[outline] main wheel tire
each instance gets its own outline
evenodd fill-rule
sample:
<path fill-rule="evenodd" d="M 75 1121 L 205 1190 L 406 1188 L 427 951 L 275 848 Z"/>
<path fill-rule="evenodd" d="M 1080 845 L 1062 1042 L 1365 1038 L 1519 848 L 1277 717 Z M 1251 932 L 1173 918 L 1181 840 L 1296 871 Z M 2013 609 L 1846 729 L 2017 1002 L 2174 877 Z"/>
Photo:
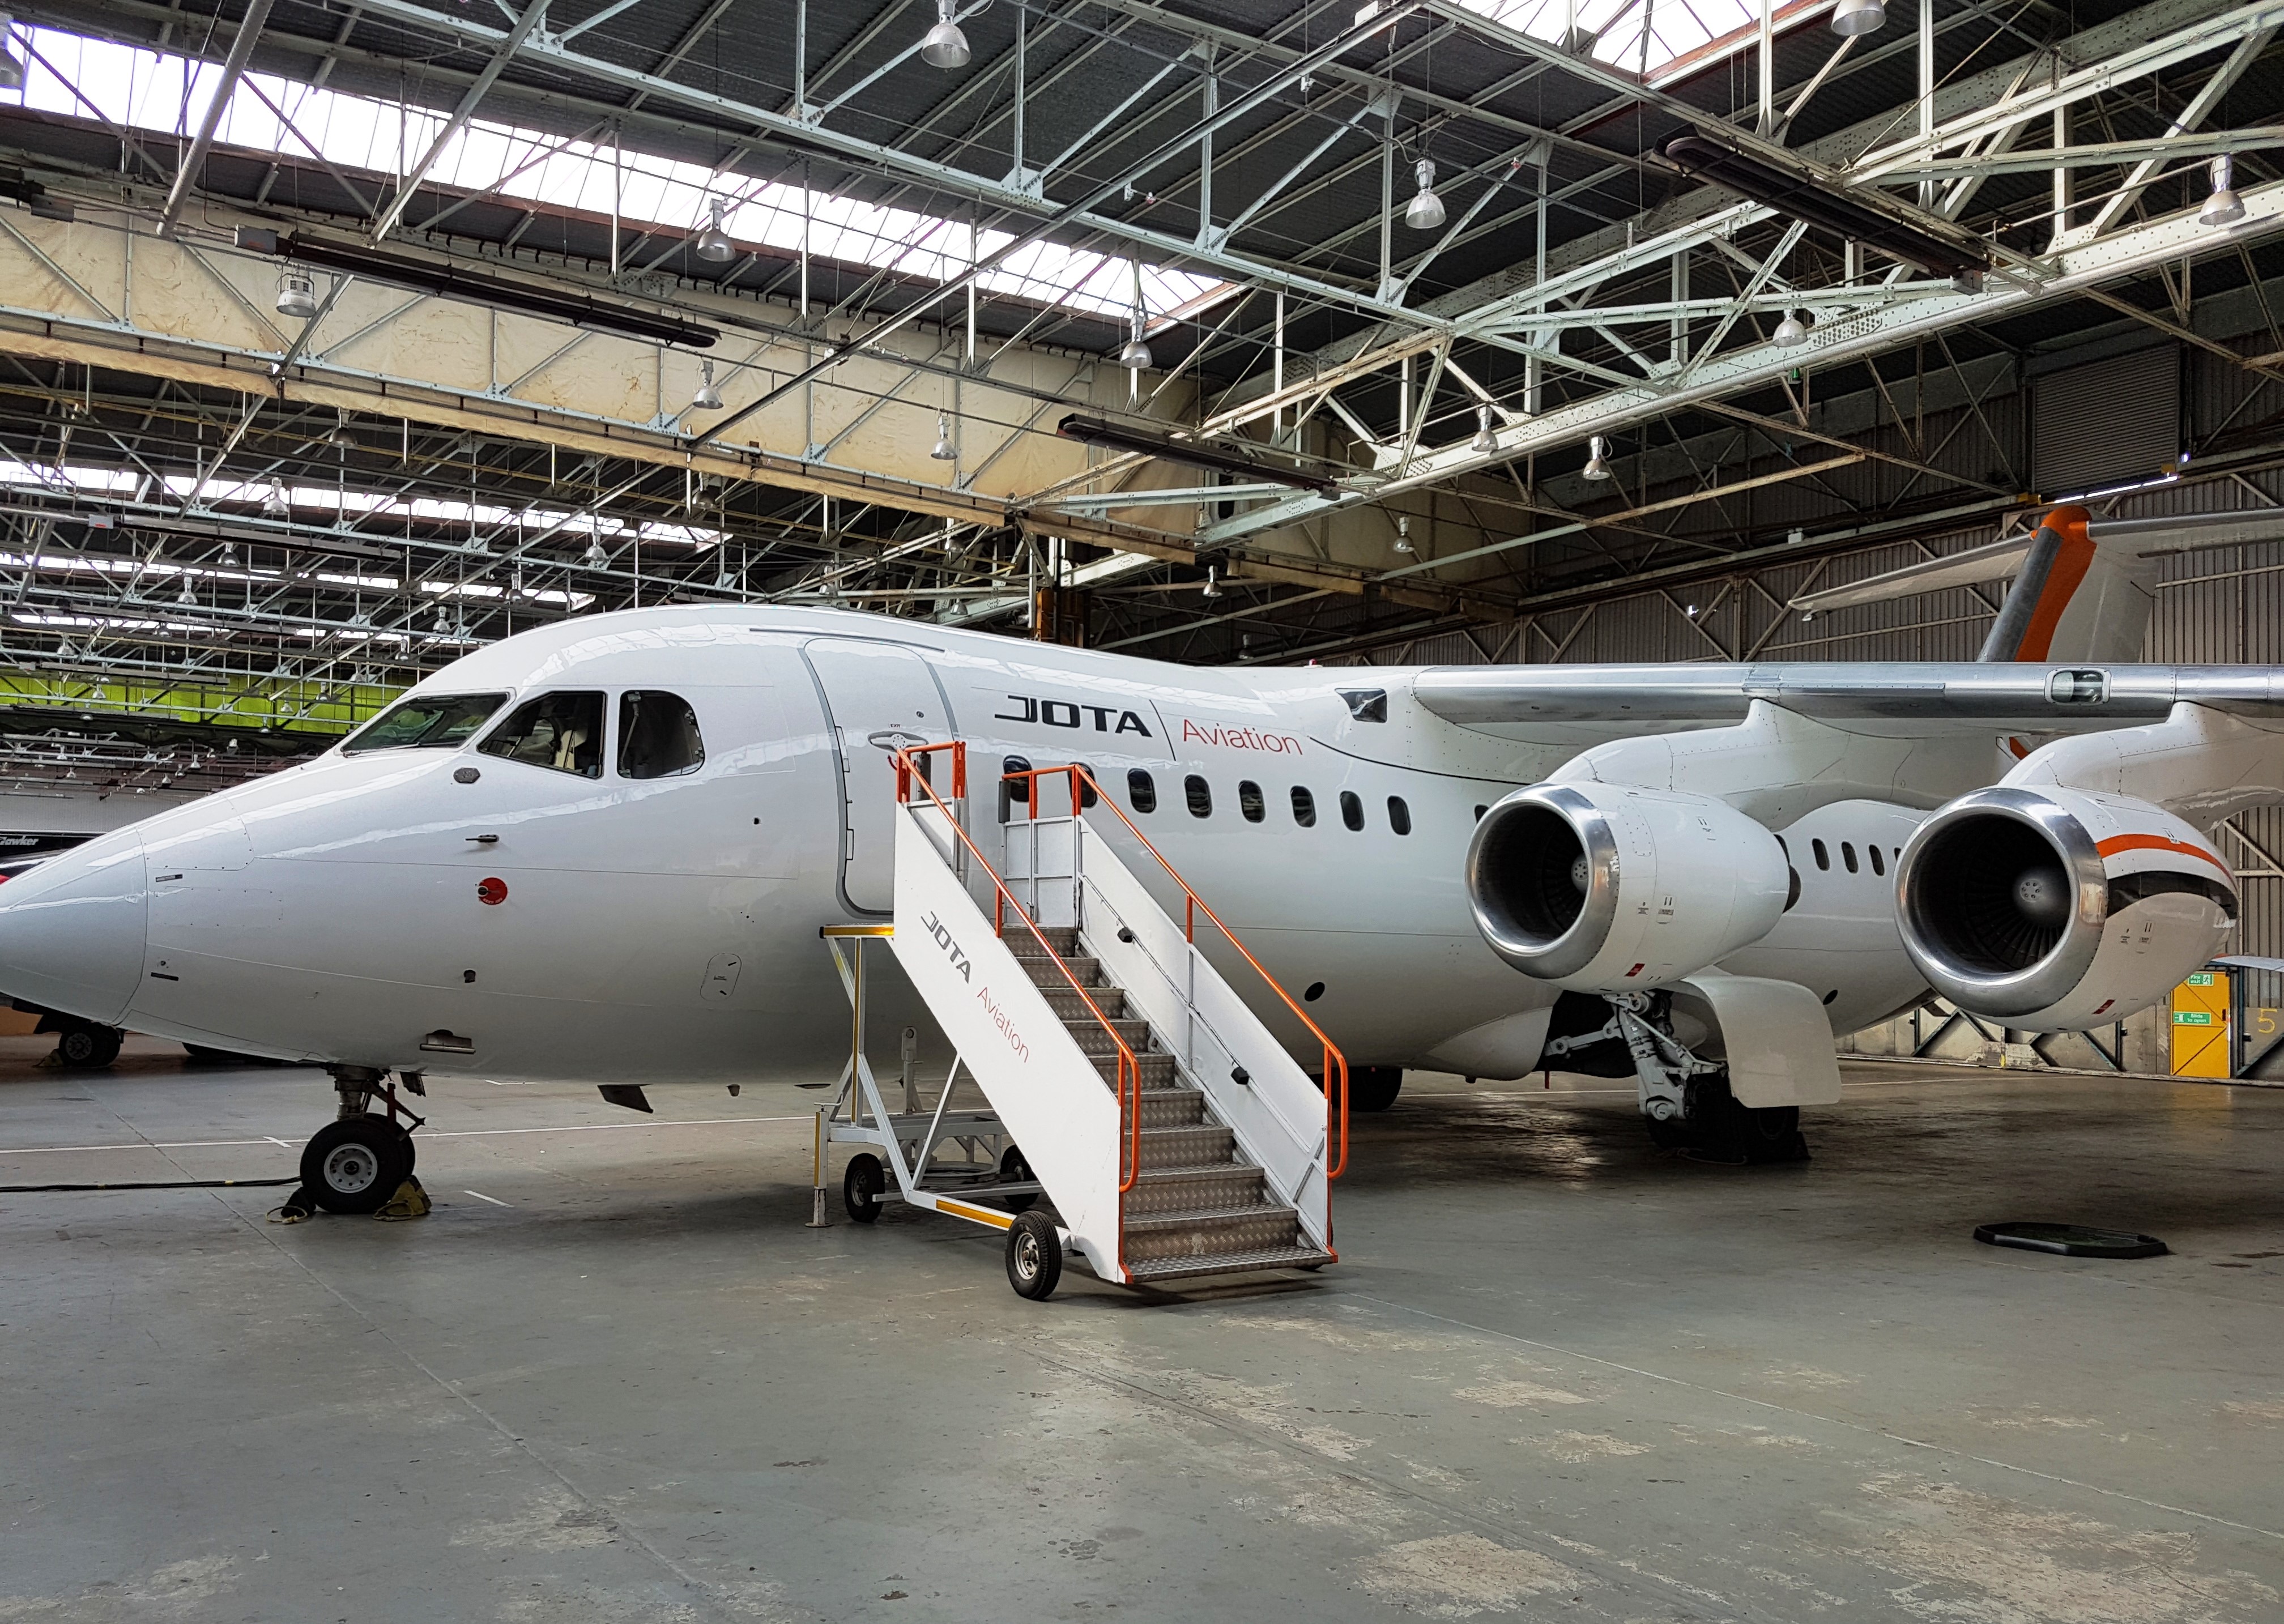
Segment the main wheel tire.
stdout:
<path fill-rule="evenodd" d="M 1018 1146 L 1010 1145 L 1003 1154 L 999 1163 L 998 1178 L 1004 1183 L 1036 1182 L 1036 1176 Z M 1010 1210 L 1018 1214 L 1029 1210 L 1040 1198 L 1036 1191 L 1005 1197 Z"/>
<path fill-rule="evenodd" d="M 366 1114 L 336 1120 L 315 1134 L 302 1152 L 301 1169 L 301 1183 L 325 1211 L 348 1214 L 371 1214 L 390 1200 L 412 1171 L 415 1155 L 410 1134 L 383 1115 Z"/>
<path fill-rule="evenodd" d="M 852 1222 L 869 1224 L 876 1221 L 881 1210 L 880 1196 L 885 1187 L 884 1166 L 878 1158 L 869 1153 L 860 1153 L 850 1159 L 844 1172 L 843 1189 L 844 1211 Z"/>
<path fill-rule="evenodd" d="M 1396 1100 L 1402 1085 L 1404 1074 L 1400 1067 L 1386 1066 L 1352 1068 L 1349 1083 L 1349 1107 L 1353 1112 L 1378 1113 L 1387 1111 Z"/>
<path fill-rule="evenodd" d="M 1723 1137 L 1749 1164 L 1776 1164 L 1807 1160 L 1810 1155 L 1799 1127 L 1799 1112 L 1796 1106 L 1749 1108 L 1732 1101 Z"/>
<path fill-rule="evenodd" d="M 64 1066 L 70 1069 L 100 1069 L 112 1064 L 120 1053 L 124 1034 L 117 1028 L 90 1024 L 67 1027 L 59 1033 L 56 1052 Z"/>
<path fill-rule="evenodd" d="M 1011 1285 L 1018 1295 L 1030 1300 L 1044 1300 L 1057 1288 L 1062 1269 L 1062 1244 L 1058 1226 L 1043 1214 L 1034 1211 L 1020 1214 L 1006 1233 L 1005 1266 Z"/>

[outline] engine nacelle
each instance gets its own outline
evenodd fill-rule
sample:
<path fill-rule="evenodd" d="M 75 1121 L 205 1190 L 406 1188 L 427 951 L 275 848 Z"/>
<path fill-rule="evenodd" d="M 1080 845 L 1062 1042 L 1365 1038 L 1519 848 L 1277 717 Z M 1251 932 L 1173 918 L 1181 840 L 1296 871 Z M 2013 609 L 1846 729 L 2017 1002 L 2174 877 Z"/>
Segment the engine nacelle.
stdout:
<path fill-rule="evenodd" d="M 2238 914 L 2235 887 L 2228 867 L 2210 844 L 2182 820 L 2140 800 L 2061 789 L 1993 787 L 1961 796 L 1926 820 L 1906 845 L 1897 868 L 1897 922 L 1906 950 L 1932 988 L 1963 1010 L 2030 1030 L 2082 1029 L 2112 1022 L 2153 1004 L 2218 950 Z"/>
<path fill-rule="evenodd" d="M 1792 877 L 1783 847 L 1768 829 L 1711 796 L 1590 782 L 1541 784 L 1511 794 L 1487 811 L 1476 826 L 1467 856 L 1466 881 L 1476 925 L 1493 949 L 1521 972 L 1568 989 L 1597 993 L 1646 989 L 1686 977 L 1768 933 L 1787 906 Z"/>

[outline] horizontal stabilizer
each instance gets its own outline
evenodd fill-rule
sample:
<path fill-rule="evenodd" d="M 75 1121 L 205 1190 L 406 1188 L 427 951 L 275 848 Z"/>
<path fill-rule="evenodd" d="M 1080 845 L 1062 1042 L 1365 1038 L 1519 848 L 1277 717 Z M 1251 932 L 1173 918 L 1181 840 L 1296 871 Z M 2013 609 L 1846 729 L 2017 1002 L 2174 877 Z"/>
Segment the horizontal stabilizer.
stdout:
<path fill-rule="evenodd" d="M 1925 560 L 1851 584 L 1802 594 L 1787 605 L 1807 619 L 1824 613 L 1955 588 L 2014 578 L 2035 545 L 2035 532 L 2025 533 L 1943 558 Z M 2284 508 L 2263 511 L 2132 519 L 2091 519 L 2085 527 L 2087 537 L 2100 553 L 2142 558 L 2207 548 L 2284 540 Z"/>
<path fill-rule="evenodd" d="M 1946 557 L 1925 560 L 1851 584 L 1806 594 L 1791 600 L 1788 606 L 1808 618 L 1822 613 L 1958 587 L 2007 579 L 2018 573 L 2032 545 L 2033 536 L 2024 534 Z"/>

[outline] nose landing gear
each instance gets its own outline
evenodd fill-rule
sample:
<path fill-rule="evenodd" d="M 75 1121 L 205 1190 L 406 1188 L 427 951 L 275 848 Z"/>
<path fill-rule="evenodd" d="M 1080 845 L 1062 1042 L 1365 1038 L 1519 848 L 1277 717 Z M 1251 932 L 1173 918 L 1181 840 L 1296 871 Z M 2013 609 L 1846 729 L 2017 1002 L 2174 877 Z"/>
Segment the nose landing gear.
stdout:
<path fill-rule="evenodd" d="M 339 1214 L 372 1214 L 390 1202 L 412 1176 L 417 1154 L 411 1131 L 426 1120 L 403 1106 L 383 1072 L 367 1067 L 339 1066 L 330 1068 L 340 1102 L 339 1117 L 313 1136 L 302 1153 L 300 1170 L 304 1191 L 317 1206 Z M 376 1097 L 385 1104 L 386 1113 L 373 1113 L 369 1106 Z M 417 1092 L 421 1091 L 413 1075 L 403 1080 Z"/>

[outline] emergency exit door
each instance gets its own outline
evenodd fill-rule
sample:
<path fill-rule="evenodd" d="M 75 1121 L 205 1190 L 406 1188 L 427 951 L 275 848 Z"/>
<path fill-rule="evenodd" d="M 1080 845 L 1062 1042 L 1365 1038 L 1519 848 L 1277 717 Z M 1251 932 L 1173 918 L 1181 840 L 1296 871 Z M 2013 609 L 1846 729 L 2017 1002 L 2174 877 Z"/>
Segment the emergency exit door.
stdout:
<path fill-rule="evenodd" d="M 842 902 L 854 912 L 888 915 L 893 910 L 894 791 L 893 753 L 899 748 L 948 740 L 955 735 L 949 703 L 926 660 L 907 645 L 864 638 L 817 638 L 803 645 L 803 654 L 817 681 L 833 740 L 843 809 L 840 889 Z"/>

